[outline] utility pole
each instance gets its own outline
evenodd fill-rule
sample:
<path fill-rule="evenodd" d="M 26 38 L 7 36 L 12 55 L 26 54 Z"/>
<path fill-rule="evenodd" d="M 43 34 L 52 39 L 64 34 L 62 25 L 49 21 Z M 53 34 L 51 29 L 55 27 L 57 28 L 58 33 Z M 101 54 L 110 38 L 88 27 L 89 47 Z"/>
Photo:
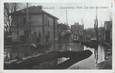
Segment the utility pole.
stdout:
<path fill-rule="evenodd" d="M 26 33 L 25 31 L 26 41 L 29 39 L 29 29 L 30 31 L 29 22 L 29 12 L 28 7 L 28 3 L 26 3 L 26 23 L 25 27 Z"/>
<path fill-rule="evenodd" d="M 99 43 L 98 38 L 98 24 L 97 11 L 97 6 L 96 8 L 96 17 L 94 27 L 96 35 L 96 45 L 95 50 L 96 58 L 96 62 L 97 64 L 98 56 L 98 41 Z"/>
<path fill-rule="evenodd" d="M 45 46 L 46 46 L 46 42 L 45 31 L 46 30 L 45 27 L 45 22 L 44 24 L 45 20 L 45 15 L 42 11 L 42 45 Z M 41 10 L 42 10 L 42 9 L 41 8 Z"/>
<path fill-rule="evenodd" d="M 67 7 L 66 9 L 66 23 L 68 27 L 68 18 Z M 70 39 L 67 39 L 69 37 L 64 37 L 66 38 L 66 43 L 65 41 L 66 46 L 65 44 L 66 50 L 68 50 L 67 46 L 69 42 L 67 44 L 67 41 Z M 66 33 L 66 32 L 65 31 L 65 33 Z"/>
<path fill-rule="evenodd" d="M 66 10 L 66 22 L 68 26 L 68 17 L 67 8 Z"/>
<path fill-rule="evenodd" d="M 83 41 L 82 40 L 83 44 L 85 42 L 85 38 L 84 35 L 85 37 L 84 32 L 84 23 L 82 18 L 81 23 L 83 28 L 82 33 L 83 39 L 82 37 Z"/>
<path fill-rule="evenodd" d="M 110 17 L 110 21 L 112 21 L 112 11 L 113 5 L 113 1 L 111 0 L 110 12 L 110 16 L 108 17 Z"/>
<path fill-rule="evenodd" d="M 54 44 L 53 48 L 55 49 L 55 42 L 56 34 L 56 30 L 55 25 L 56 27 L 55 19 L 53 21 L 54 23 L 53 27 L 54 33 L 54 37 L 53 44 Z"/>

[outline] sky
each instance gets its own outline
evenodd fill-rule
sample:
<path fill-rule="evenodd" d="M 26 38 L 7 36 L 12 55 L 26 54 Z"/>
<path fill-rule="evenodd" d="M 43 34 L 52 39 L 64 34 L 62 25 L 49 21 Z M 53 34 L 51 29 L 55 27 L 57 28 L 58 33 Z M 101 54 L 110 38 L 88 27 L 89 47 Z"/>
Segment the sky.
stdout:
<path fill-rule="evenodd" d="M 113 0 L 77 0 L 74 2 L 61 2 L 45 3 L 29 3 L 29 6 L 36 6 L 40 5 L 43 6 L 43 10 L 44 10 L 49 13 L 57 17 L 58 18 L 59 18 L 58 22 L 61 23 L 68 23 L 68 25 L 72 25 L 76 22 L 79 22 L 81 25 L 81 23 L 84 24 L 85 29 L 86 28 L 93 28 L 94 26 L 94 21 L 96 17 L 96 12 L 97 14 L 97 15 L 99 23 L 98 22 L 99 27 L 102 26 L 104 26 L 104 21 L 106 21 L 110 20 L 111 16 L 111 6 L 112 2 L 111 1 Z M 22 7 L 22 8 L 27 6 L 24 4 L 20 6 Z M 97 9 L 96 11 L 96 7 L 98 7 Z M 66 19 L 67 17 L 67 21 Z"/>

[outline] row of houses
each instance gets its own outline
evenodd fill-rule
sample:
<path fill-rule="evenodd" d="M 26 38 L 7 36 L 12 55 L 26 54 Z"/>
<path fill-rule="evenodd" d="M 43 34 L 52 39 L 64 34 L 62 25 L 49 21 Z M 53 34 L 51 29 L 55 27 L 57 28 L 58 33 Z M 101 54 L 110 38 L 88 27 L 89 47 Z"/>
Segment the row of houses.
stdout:
<path fill-rule="evenodd" d="M 11 16 L 12 20 L 11 24 L 12 24 L 11 28 L 11 32 L 12 32 L 10 35 L 11 39 L 10 41 L 14 42 L 18 42 L 20 41 L 26 43 L 26 42 L 38 44 L 45 45 L 52 45 L 54 50 L 55 46 L 55 40 L 58 39 L 62 41 L 65 39 L 66 40 L 68 40 L 68 37 L 71 41 L 71 35 L 73 40 L 74 39 L 78 40 L 83 41 L 84 36 L 90 35 L 86 33 L 85 34 L 84 26 L 79 24 L 80 23 L 76 23 L 73 25 L 71 25 L 71 28 L 65 24 L 58 24 L 58 18 L 43 10 L 41 6 L 30 6 L 32 7 L 28 7 L 14 12 L 9 14 Z M 30 54 L 33 50 L 33 49 L 25 47 L 20 47 L 22 48 L 13 47 L 16 49 L 7 49 L 10 50 L 10 54 L 12 54 L 12 56 L 17 56 L 13 54 L 18 54 L 22 55 L 26 54 L 27 55 L 32 55 Z M 105 32 L 104 34 L 105 40 L 112 40 L 112 22 L 110 21 L 106 21 L 105 23 L 104 30 L 105 28 L 104 32 Z M 5 38 L 6 42 L 5 40 L 5 44 L 8 40 Z M 89 34 L 92 35 L 93 37 L 93 34 Z M 5 47 L 7 46 L 6 44 Z M 5 36 L 6 38 L 6 35 Z"/>
<path fill-rule="evenodd" d="M 92 28 L 84 29 L 84 26 L 78 23 L 73 24 L 75 25 L 71 25 L 72 39 L 81 40 L 82 42 L 83 39 L 86 40 L 96 39 L 96 33 L 94 28 Z M 101 41 L 105 41 L 111 43 L 112 39 L 112 21 L 104 21 L 104 26 L 102 27 L 98 27 L 98 38 L 99 36 L 98 40 Z"/>
<path fill-rule="evenodd" d="M 25 8 L 21 10 L 19 10 L 15 12 L 10 14 L 10 15 L 12 18 L 12 24 L 11 29 L 12 35 L 11 33 L 12 37 L 11 35 L 13 41 L 19 41 L 17 40 L 26 41 L 30 40 L 28 41 L 32 42 L 41 42 L 39 43 L 44 44 L 49 41 L 53 43 L 57 37 L 57 33 L 58 31 L 57 26 L 58 28 L 58 21 L 57 23 L 58 18 L 48 13 L 42 9 L 42 6 L 30 6 L 32 7 Z M 82 37 L 84 30 L 84 26 L 79 24 L 80 23 L 76 23 L 73 25 L 71 25 L 71 30 L 73 37 L 71 38 L 81 39 L 78 37 Z M 104 31 L 105 29 L 104 35 L 105 33 L 104 40 L 108 41 L 112 39 L 112 21 L 105 21 L 104 26 Z"/>

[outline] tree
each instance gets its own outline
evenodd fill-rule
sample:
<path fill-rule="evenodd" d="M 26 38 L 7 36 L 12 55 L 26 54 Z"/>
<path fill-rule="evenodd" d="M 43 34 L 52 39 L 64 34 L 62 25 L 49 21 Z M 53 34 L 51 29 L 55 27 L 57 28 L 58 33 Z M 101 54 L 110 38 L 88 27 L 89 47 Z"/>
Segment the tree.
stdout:
<path fill-rule="evenodd" d="M 18 4 L 16 3 L 4 3 L 4 30 L 5 32 L 10 34 L 11 33 L 12 23 L 11 25 L 12 21 L 12 16 L 8 15 L 11 13 L 15 12 L 17 10 L 18 6 Z"/>

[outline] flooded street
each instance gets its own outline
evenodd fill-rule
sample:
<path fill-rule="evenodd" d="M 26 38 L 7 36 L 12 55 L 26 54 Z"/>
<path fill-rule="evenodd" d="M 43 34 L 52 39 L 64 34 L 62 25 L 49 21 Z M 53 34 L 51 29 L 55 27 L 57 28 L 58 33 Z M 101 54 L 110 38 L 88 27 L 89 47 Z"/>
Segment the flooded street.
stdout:
<path fill-rule="evenodd" d="M 92 53 L 92 55 L 85 59 L 81 60 L 79 60 L 79 61 L 74 63 L 67 67 L 67 69 L 99 69 L 98 64 L 105 61 L 106 55 L 106 51 L 104 47 L 99 45 L 98 48 L 98 50 L 96 50 L 93 48 L 91 48 L 81 44 L 82 43 L 76 43 L 70 42 L 72 43 L 56 43 L 55 45 L 55 49 L 51 49 L 51 51 L 61 51 L 59 52 L 64 51 L 62 52 L 70 51 L 77 52 L 85 50 L 90 50 Z M 38 68 L 36 69 L 43 68 L 47 67 L 47 68 L 51 65 L 53 65 L 59 64 L 64 62 L 70 59 L 69 57 L 65 58 L 66 57 L 62 57 L 60 58 L 55 59 L 57 60 L 52 60 L 51 64 L 49 62 L 49 61 L 44 62 L 39 64 L 33 65 L 32 69 L 33 68 Z M 76 59 L 79 58 L 80 58 L 80 57 L 76 55 L 77 56 Z M 84 53 L 83 56 L 85 56 Z"/>
<path fill-rule="evenodd" d="M 68 68 L 73 69 L 96 69 L 96 61 L 95 57 L 94 50 L 95 49 L 91 48 L 84 47 L 84 50 L 89 50 L 93 53 L 90 57 L 79 62 L 75 64 Z"/>
<path fill-rule="evenodd" d="M 86 50 L 90 50 L 92 53 L 92 55 L 86 59 L 83 60 L 74 64 L 67 69 L 97 69 L 97 63 L 99 63 L 105 61 L 105 52 L 103 47 L 102 46 L 98 46 L 98 54 L 96 57 L 96 52 L 94 48 L 87 47 L 82 45 L 79 43 L 68 43 L 70 44 L 66 44 L 66 49 L 64 50 L 75 51 L 79 51 Z M 68 59 L 66 58 L 62 58 L 58 60 L 58 62 L 62 62 Z M 62 44 L 61 46 L 63 46 Z M 64 45 L 65 47 L 65 44 Z M 63 49 L 64 49 L 64 48 L 63 47 Z M 98 56 L 98 57 L 97 58 L 97 56 Z"/>
<path fill-rule="evenodd" d="M 3 65 L 4 63 L 4 69 L 73 69 L 77 70 L 81 69 L 100 69 L 112 69 L 112 44 L 113 46 L 112 39 L 112 21 L 112 11 L 111 11 L 113 7 L 112 2 L 106 3 L 108 4 L 103 6 L 110 6 L 104 10 L 104 12 L 100 4 L 103 3 L 99 1 L 99 6 L 96 2 L 98 1 L 92 1 L 94 6 L 90 5 L 89 6 L 90 2 L 78 1 L 79 2 L 56 3 L 58 2 L 49 3 L 51 2 L 45 3 L 32 3 L 28 2 L 24 3 L 20 3 L 16 2 L 12 3 L 8 2 L 3 3 L 4 21 L 3 27 L 4 27 L 3 42 L 4 60 Z M 101 8 L 102 10 L 99 9 Z"/>

